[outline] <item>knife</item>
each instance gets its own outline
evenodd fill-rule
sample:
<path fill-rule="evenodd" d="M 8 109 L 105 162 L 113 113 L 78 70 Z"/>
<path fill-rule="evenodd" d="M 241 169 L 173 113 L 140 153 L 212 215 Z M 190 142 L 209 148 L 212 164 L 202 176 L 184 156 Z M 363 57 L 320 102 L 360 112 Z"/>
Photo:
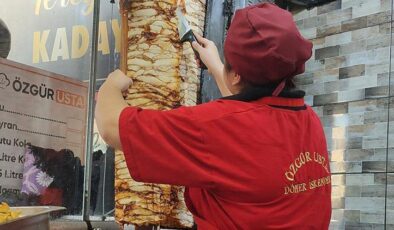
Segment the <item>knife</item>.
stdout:
<path fill-rule="evenodd" d="M 198 42 L 198 41 L 189 25 L 189 23 L 186 18 L 181 9 L 178 7 L 176 11 L 176 13 L 178 20 L 178 29 L 180 40 L 182 43 L 186 42 L 190 42 L 191 45 L 194 41 Z M 200 61 L 200 67 L 203 69 L 207 69 L 207 68 L 200 58 L 199 54 L 193 47 L 193 50 L 197 59 Z"/>

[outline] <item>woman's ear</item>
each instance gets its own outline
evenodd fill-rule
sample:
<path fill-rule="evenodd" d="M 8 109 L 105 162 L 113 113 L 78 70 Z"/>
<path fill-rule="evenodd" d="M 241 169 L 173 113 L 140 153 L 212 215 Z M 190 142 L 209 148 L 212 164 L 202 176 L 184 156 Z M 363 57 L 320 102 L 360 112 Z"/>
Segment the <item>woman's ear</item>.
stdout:
<path fill-rule="evenodd" d="M 232 79 L 232 82 L 231 82 L 233 86 L 239 85 L 241 83 L 241 79 L 242 80 L 240 75 L 236 73 L 234 73 L 234 75 Z"/>

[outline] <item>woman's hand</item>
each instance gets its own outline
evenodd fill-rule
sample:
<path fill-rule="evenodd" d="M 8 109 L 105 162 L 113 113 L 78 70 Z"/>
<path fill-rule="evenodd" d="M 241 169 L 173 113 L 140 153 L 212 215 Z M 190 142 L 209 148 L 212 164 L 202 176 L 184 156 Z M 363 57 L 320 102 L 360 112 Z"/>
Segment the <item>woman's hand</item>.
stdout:
<path fill-rule="evenodd" d="M 128 106 L 126 102 L 122 93 L 128 89 L 133 82 L 132 80 L 119 70 L 116 70 L 108 76 L 106 81 L 101 87 L 98 93 L 96 107 L 96 111 L 95 115 L 98 129 L 100 134 L 105 142 L 116 149 L 120 149 L 122 148 L 119 135 L 119 118 L 122 110 Z"/>
<path fill-rule="evenodd" d="M 228 89 L 224 78 L 227 76 L 224 76 L 224 66 L 220 58 L 218 50 L 215 44 L 211 41 L 196 34 L 195 35 L 199 43 L 193 41 L 193 47 L 199 54 L 201 59 L 207 67 L 209 74 L 213 76 L 223 97 L 226 96 L 232 95 L 231 91 Z"/>
<path fill-rule="evenodd" d="M 109 74 L 105 83 L 103 83 L 116 88 L 123 92 L 127 90 L 133 83 L 132 79 L 126 76 L 123 72 L 119 70 L 115 70 L 115 71 Z"/>
<path fill-rule="evenodd" d="M 211 41 L 197 34 L 195 34 L 196 38 L 197 38 L 198 42 L 193 42 L 193 48 L 199 53 L 201 61 L 207 66 L 208 70 L 208 71 L 211 75 L 214 73 L 218 71 L 222 71 L 223 65 L 217 48 L 215 44 Z"/>

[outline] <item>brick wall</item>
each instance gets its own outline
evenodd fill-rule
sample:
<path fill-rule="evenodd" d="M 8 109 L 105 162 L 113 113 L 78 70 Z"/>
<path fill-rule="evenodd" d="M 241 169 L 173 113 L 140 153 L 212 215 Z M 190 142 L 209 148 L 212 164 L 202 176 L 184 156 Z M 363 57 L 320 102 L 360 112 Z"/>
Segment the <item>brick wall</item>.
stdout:
<path fill-rule="evenodd" d="M 394 229 L 394 124 L 394 94 L 391 85 L 394 80 L 394 75 L 390 74 L 393 60 L 390 56 L 392 15 L 391 7 L 392 0 L 338 0 L 330 4 L 308 10 L 293 12 L 295 20 L 303 35 L 314 42 L 314 51 L 312 59 L 307 63 L 306 73 L 295 78 L 298 86 L 306 91 L 307 95 L 306 99 L 319 115 L 325 128 L 331 160 L 331 169 L 333 173 L 333 196 L 332 229 Z"/>

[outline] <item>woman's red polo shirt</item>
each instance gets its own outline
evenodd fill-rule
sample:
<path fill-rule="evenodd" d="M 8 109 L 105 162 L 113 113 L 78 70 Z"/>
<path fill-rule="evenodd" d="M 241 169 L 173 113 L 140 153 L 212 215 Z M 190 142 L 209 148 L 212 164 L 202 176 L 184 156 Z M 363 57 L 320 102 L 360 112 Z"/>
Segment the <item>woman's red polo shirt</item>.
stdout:
<path fill-rule="evenodd" d="M 123 110 L 120 117 L 120 136 L 128 167 L 133 178 L 138 181 L 186 186 L 186 202 L 195 219 L 199 229 L 328 229 L 331 213 L 331 180 L 325 135 L 319 118 L 309 106 L 304 106 L 304 99 L 291 99 L 276 97 L 266 97 L 253 102 L 244 102 L 232 100 L 220 100 L 192 107 L 183 107 L 168 111 L 144 110 L 130 107 Z"/>

